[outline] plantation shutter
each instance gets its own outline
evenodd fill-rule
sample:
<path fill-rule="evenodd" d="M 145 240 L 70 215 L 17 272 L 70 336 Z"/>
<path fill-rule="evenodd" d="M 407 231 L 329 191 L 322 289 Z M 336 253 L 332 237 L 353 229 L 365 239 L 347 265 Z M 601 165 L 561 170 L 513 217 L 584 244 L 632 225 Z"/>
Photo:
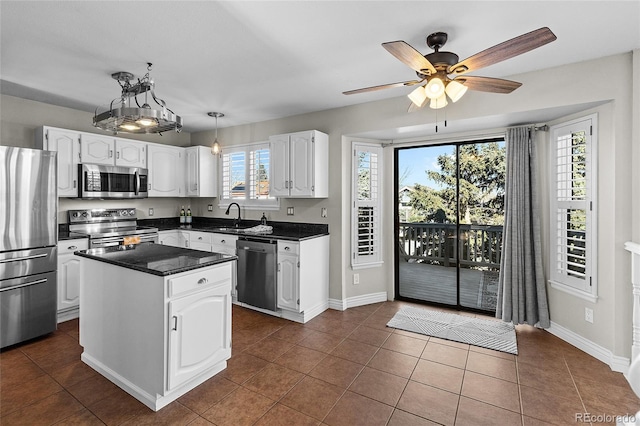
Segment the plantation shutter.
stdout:
<path fill-rule="evenodd" d="M 239 199 L 244 199 L 246 196 L 244 191 L 244 187 L 246 178 L 245 173 L 246 155 L 245 148 L 239 147 L 234 149 L 234 148 L 225 149 L 222 156 L 222 199 L 228 200 Z"/>
<path fill-rule="evenodd" d="M 381 262 L 381 201 L 380 196 L 381 158 L 382 148 L 376 145 L 362 144 L 355 143 L 353 147 L 353 190 L 352 194 L 353 202 L 353 224 L 352 265 L 369 265 Z"/>
<path fill-rule="evenodd" d="M 250 199 L 268 198 L 269 194 L 269 175 L 270 153 L 269 144 L 254 147 L 250 152 L 249 179 L 250 182 L 249 195 Z"/>
<path fill-rule="evenodd" d="M 595 295 L 593 269 L 595 230 L 593 215 L 593 205 L 595 182 L 594 176 L 592 131 L 593 127 L 592 119 L 588 118 L 554 127 L 552 131 L 552 172 L 551 203 L 551 281 L 588 294 Z"/>

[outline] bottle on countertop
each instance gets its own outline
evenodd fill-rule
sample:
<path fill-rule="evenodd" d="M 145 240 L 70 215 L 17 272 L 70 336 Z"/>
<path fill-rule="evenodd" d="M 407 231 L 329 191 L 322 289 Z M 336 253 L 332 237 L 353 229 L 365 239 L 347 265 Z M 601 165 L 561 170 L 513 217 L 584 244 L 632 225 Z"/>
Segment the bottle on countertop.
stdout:
<path fill-rule="evenodd" d="M 267 219 L 264 212 L 263 213 L 261 219 L 261 225 L 267 225 Z"/>
<path fill-rule="evenodd" d="M 183 225 L 185 224 L 186 220 L 186 215 L 185 210 L 183 205 L 180 210 L 180 224 Z"/>
<path fill-rule="evenodd" d="M 186 212 L 186 223 L 187 225 L 191 225 L 192 221 L 192 213 L 189 205 Z"/>

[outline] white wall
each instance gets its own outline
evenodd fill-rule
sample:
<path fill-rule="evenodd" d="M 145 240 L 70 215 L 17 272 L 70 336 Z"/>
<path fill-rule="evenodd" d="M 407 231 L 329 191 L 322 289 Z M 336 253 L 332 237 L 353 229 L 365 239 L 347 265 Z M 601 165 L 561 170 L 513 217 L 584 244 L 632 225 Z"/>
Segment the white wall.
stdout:
<path fill-rule="evenodd" d="M 600 298 L 594 306 L 594 325 L 584 322 L 584 302 L 550 289 L 551 320 L 620 356 L 630 357 L 631 329 L 630 258 L 622 244 L 634 236 L 640 240 L 640 223 L 631 219 L 640 215 L 638 172 L 632 168 L 632 159 L 640 160 L 638 133 L 638 55 L 630 53 L 514 76 L 523 86 L 508 96 L 469 91 L 460 102 L 447 108 L 448 131 L 455 130 L 457 124 L 472 121 L 476 124 L 475 134 L 486 131 L 486 122 L 505 115 L 518 118 L 503 124 L 509 126 L 531 122 L 542 111 L 559 111 L 566 106 L 603 104 L 595 109 L 600 118 L 599 198 L 598 255 Z M 408 102 L 405 96 L 271 121 L 220 129 L 218 136 L 224 146 L 266 140 L 269 135 L 315 129 L 329 134 L 329 198 L 324 200 L 282 200 L 282 206 L 295 206 L 296 215 L 292 217 L 276 211 L 266 212 L 271 220 L 328 223 L 331 236 L 330 298 L 341 299 L 387 290 L 393 296 L 393 263 L 392 184 L 393 170 L 391 156 L 393 148 L 385 148 L 386 193 L 385 198 L 385 264 L 379 268 L 358 271 L 362 277 L 358 286 L 351 285 L 353 272 L 350 268 L 350 222 L 351 158 L 348 144 L 351 137 L 394 129 L 409 129 L 435 121 L 434 112 L 428 108 L 411 114 L 406 113 Z M 2 143 L 9 145 L 30 146 L 30 133 L 39 125 L 49 125 L 93 132 L 90 114 L 3 96 L 0 110 Z M 174 142 L 165 137 L 161 142 L 179 145 L 210 145 L 214 130 L 179 136 Z M 142 210 L 153 204 L 162 214 L 172 212 L 184 199 L 149 199 L 136 202 Z M 214 199 L 191 200 L 195 215 L 223 216 Z M 258 219 L 263 211 L 247 211 L 243 216 Z M 548 231 L 548 205 L 543 207 L 543 223 Z M 328 218 L 320 218 L 320 207 L 328 207 Z M 206 212 L 207 203 L 216 206 L 213 213 Z M 460 124 L 461 134 L 474 135 Z M 550 122 L 567 114 L 557 114 L 548 118 Z M 541 197 L 548 197 L 548 187 L 544 186 Z M 543 260 L 548 277 L 548 254 Z M 61 209 L 77 202 L 61 202 Z M 594 84 L 606 75 L 606 84 Z M 423 140 L 434 139 L 432 130 Z M 547 163 L 541 159 L 542 171 Z"/>

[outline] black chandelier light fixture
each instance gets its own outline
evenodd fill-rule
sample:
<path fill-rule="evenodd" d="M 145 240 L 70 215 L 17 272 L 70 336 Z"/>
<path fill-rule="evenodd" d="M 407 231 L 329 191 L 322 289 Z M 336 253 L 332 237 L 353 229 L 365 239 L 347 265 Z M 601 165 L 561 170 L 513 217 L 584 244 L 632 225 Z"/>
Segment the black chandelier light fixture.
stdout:
<path fill-rule="evenodd" d="M 165 101 L 156 96 L 154 90 L 155 83 L 150 76 L 152 63 L 147 63 L 147 73 L 135 83 L 133 74 L 125 71 L 116 72 L 111 75 L 121 86 L 121 96 L 111 101 L 108 111 L 98 113 L 97 107 L 93 120 L 94 126 L 116 134 L 120 132 L 142 134 L 162 133 L 168 131 L 180 132 L 182 128 L 182 118 L 167 107 Z M 157 106 L 152 108 L 148 101 L 149 93 Z M 138 95 L 144 95 L 144 102 L 141 106 L 138 100 Z"/>

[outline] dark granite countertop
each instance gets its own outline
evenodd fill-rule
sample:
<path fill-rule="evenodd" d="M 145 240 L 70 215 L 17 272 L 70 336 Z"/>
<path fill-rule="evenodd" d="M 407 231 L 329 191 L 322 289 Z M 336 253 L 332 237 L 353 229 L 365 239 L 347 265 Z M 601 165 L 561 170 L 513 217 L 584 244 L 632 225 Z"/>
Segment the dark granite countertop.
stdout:
<path fill-rule="evenodd" d="M 242 232 L 241 230 L 259 225 L 261 223 L 256 220 L 242 220 L 239 226 L 240 230 L 235 230 L 232 219 L 194 217 L 191 226 L 180 225 L 178 218 L 144 219 L 138 221 L 138 225 L 156 227 L 159 231 L 172 230 L 178 230 L 212 232 L 242 236 L 254 238 L 277 239 L 299 241 L 329 235 L 328 229 L 328 225 L 324 224 L 298 223 L 292 222 L 269 222 L 268 225 L 273 227 L 272 233 L 264 233 Z"/>
<path fill-rule="evenodd" d="M 143 243 L 137 245 L 129 246 L 125 249 L 120 246 L 78 251 L 73 254 L 83 257 L 108 263 L 118 266 L 160 276 L 166 276 L 230 261 L 237 260 L 236 256 L 219 253 L 215 253 L 150 243 Z"/>

